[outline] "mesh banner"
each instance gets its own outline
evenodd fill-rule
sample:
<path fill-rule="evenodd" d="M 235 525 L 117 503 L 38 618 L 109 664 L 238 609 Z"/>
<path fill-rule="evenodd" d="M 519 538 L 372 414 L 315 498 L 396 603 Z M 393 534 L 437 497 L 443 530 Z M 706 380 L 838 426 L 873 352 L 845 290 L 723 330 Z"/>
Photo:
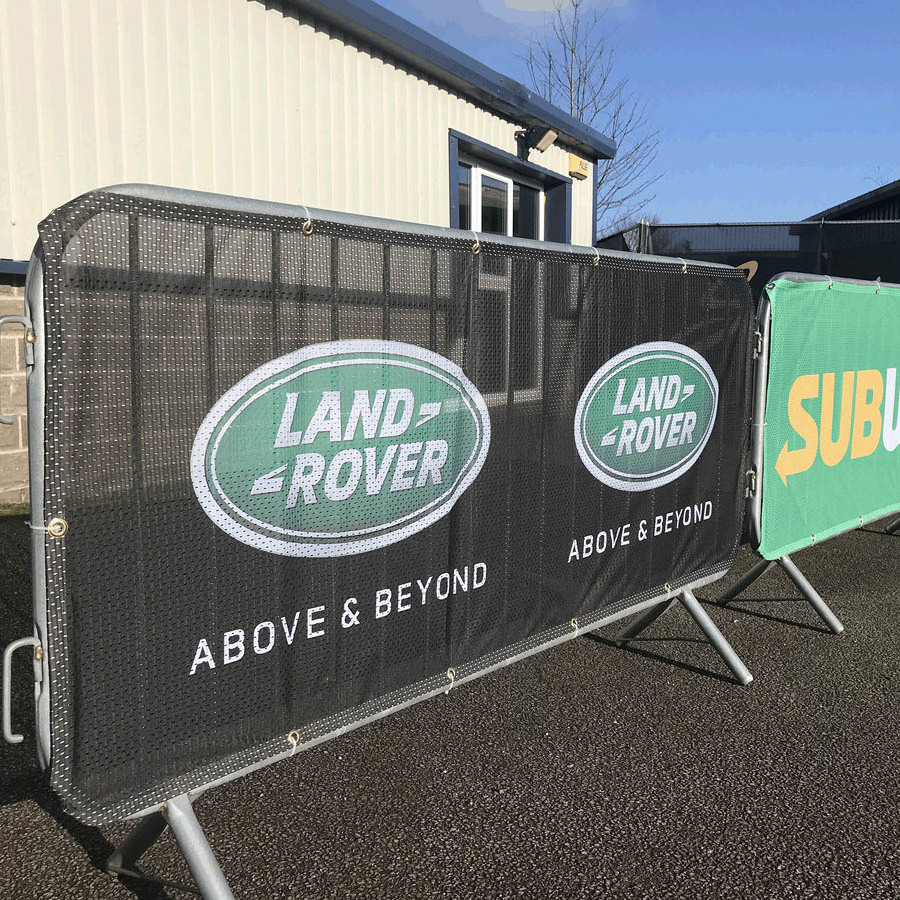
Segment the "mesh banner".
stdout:
<path fill-rule="evenodd" d="M 94 192 L 54 212 L 39 227 L 44 260 L 47 363 L 44 519 L 65 518 L 68 532 L 46 540 L 53 786 L 84 822 L 108 821 L 293 751 L 636 608 L 679 588 L 724 574 L 734 556 L 743 517 L 752 304 L 742 271 L 518 242 L 494 242 L 443 229 L 378 228 L 347 216 L 270 214 L 194 199 L 177 203 L 134 190 Z"/>
<path fill-rule="evenodd" d="M 894 453 L 900 443 L 900 420 L 896 380 L 900 341 L 900 286 L 831 280 L 827 277 L 790 274 L 779 275 L 766 289 L 771 318 L 763 445 L 762 496 L 759 551 L 765 558 L 774 559 L 900 509 L 900 456 Z"/>

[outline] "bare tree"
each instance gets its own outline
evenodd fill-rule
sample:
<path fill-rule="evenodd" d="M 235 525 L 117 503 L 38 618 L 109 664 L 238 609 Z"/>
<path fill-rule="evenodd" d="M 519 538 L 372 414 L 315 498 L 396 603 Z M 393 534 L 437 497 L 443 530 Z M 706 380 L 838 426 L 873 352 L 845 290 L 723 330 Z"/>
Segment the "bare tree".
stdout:
<path fill-rule="evenodd" d="M 614 52 L 607 42 L 603 26 L 604 13 L 585 9 L 585 0 L 556 0 L 556 5 L 543 34 L 532 39 L 525 60 L 532 88 L 550 101 L 586 124 L 597 129 L 617 143 L 618 151 L 614 159 L 598 161 L 596 168 L 598 187 L 598 229 L 613 230 L 636 218 L 639 210 L 654 199 L 650 189 L 660 176 L 651 172 L 659 145 L 659 132 L 650 127 L 646 118 L 646 107 L 629 90 L 627 79 L 616 80 L 613 74 Z"/>
<path fill-rule="evenodd" d="M 873 184 L 874 185 L 873 190 L 891 183 L 892 179 L 883 173 L 880 165 L 876 165 L 874 168 L 874 172 L 870 171 L 870 173 L 864 180 Z"/>

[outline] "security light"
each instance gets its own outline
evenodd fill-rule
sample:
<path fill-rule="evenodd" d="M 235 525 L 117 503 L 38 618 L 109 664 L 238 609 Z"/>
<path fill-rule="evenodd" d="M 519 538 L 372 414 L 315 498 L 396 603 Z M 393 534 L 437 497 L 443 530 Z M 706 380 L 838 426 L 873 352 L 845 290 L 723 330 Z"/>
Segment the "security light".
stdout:
<path fill-rule="evenodd" d="M 540 152 L 544 152 L 552 145 L 558 136 L 557 132 L 550 128 L 547 128 L 533 146 Z"/>

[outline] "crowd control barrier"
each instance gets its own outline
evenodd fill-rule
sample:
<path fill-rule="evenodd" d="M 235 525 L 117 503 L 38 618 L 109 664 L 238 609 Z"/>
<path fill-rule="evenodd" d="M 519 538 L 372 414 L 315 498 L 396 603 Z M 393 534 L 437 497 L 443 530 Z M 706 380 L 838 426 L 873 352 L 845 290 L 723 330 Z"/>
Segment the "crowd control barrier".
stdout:
<path fill-rule="evenodd" d="M 725 604 L 777 564 L 787 573 L 833 633 L 841 633 L 843 625 L 795 565 L 789 554 L 855 528 L 900 509 L 900 456 L 894 454 L 900 442 L 900 414 L 897 391 L 897 349 L 900 344 L 900 285 L 784 272 L 767 285 L 758 308 L 758 346 L 752 434 L 752 474 L 749 515 L 752 537 L 762 559 L 719 601 Z"/>
<path fill-rule="evenodd" d="M 736 552 L 744 514 L 750 404 L 752 301 L 742 270 L 539 243 L 145 186 L 125 186 L 87 193 L 42 221 L 26 290 L 33 358 L 29 379 L 35 579 L 38 750 L 67 809 L 86 824 L 139 817 L 138 829 L 109 862 L 123 873 L 169 824 L 206 897 L 230 894 L 190 807 L 200 792 L 602 625 L 641 612 L 620 638 L 625 642 L 679 598 L 744 684 L 750 675 L 691 593 L 725 574 Z"/>

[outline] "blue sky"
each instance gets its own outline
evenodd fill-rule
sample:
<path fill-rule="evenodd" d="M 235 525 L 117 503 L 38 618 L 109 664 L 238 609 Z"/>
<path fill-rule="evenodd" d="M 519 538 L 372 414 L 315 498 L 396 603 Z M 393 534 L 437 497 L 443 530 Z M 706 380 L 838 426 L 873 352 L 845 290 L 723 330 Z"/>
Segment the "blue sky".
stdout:
<path fill-rule="evenodd" d="M 747 2 L 703 0 L 587 0 L 608 8 L 609 42 L 615 51 L 615 77 L 627 78 L 634 93 L 647 103 L 647 118 L 661 133 L 655 169 L 660 178 L 643 213 L 666 222 L 775 221 L 800 219 L 900 177 L 900 4 L 893 0 Z M 384 6 L 502 73 L 528 83 L 521 55 L 533 30 L 542 28 L 551 0 L 377 0 Z"/>

